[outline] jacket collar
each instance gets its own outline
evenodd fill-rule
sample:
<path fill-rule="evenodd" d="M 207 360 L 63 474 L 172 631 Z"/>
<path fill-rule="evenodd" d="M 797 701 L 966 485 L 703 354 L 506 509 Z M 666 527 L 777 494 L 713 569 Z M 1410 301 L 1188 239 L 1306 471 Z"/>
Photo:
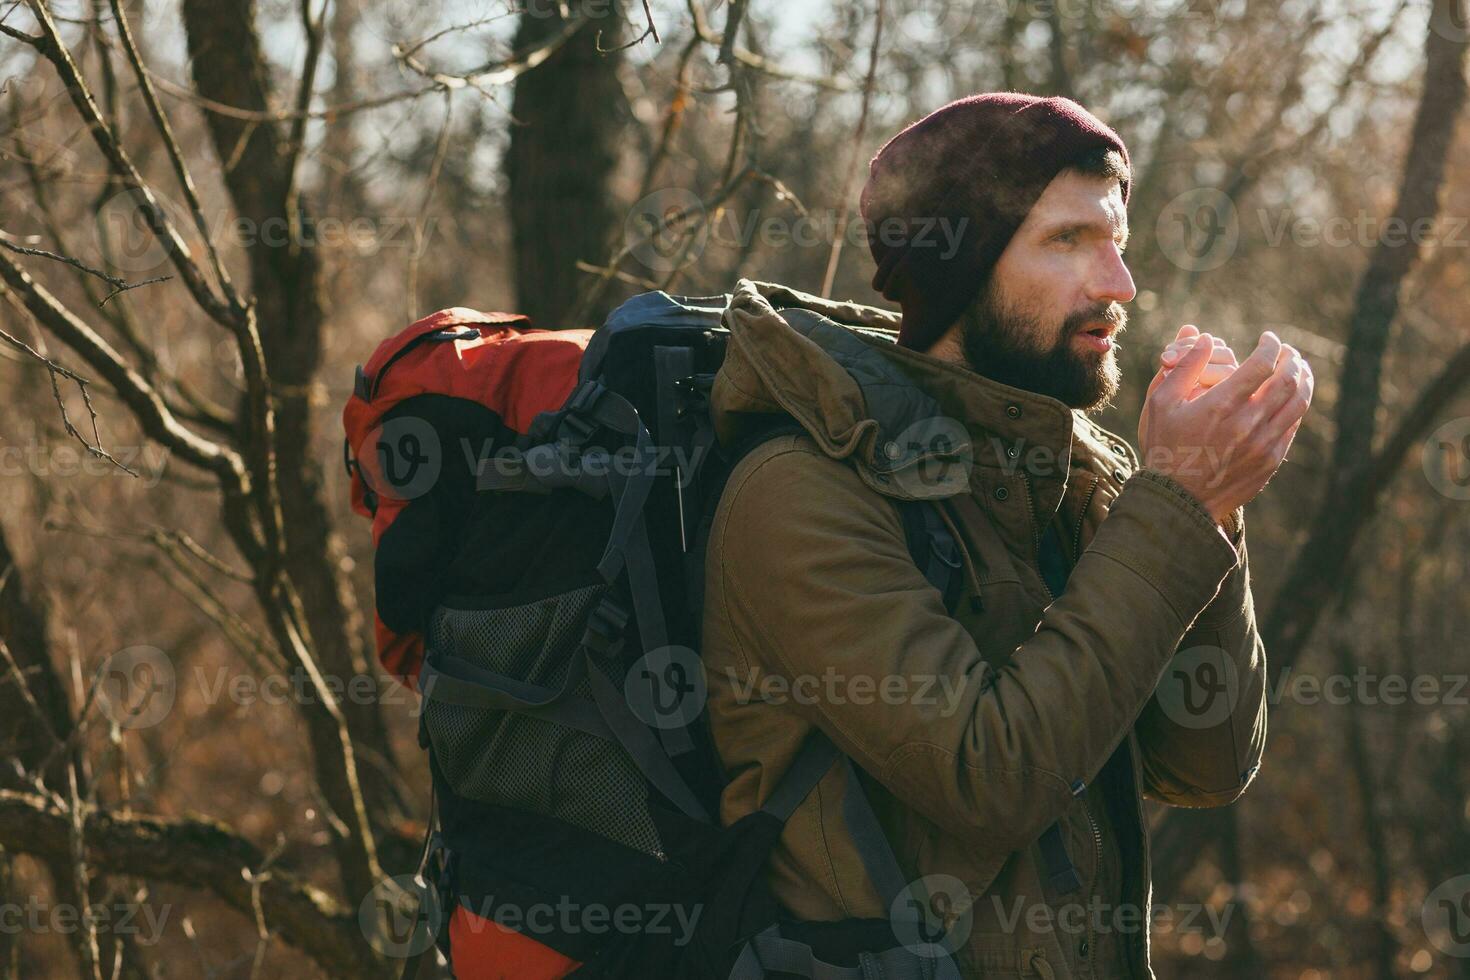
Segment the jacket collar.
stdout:
<path fill-rule="evenodd" d="M 996 382 L 956 364 L 895 345 L 900 315 L 852 303 L 836 303 L 783 287 L 741 279 L 723 316 L 731 339 L 710 400 L 716 430 L 723 442 L 735 439 L 760 416 L 783 412 L 798 420 L 829 457 L 850 460 L 869 487 L 887 496 L 908 499 L 945 497 L 994 482 L 997 468 L 1011 475 L 1023 467 L 1034 493 L 1038 519 L 1055 512 L 1067 487 L 1069 471 L 1080 465 L 1107 475 L 1115 465 L 1112 448 L 1117 442 L 1084 415 L 1053 398 Z"/>

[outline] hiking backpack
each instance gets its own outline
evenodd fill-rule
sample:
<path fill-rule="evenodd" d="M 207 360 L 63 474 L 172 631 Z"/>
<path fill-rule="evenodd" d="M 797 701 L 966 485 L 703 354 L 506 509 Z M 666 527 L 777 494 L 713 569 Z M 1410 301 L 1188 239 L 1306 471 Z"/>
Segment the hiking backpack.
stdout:
<path fill-rule="evenodd" d="M 741 457 L 766 439 L 803 429 L 782 415 L 736 445 L 720 445 L 711 426 L 707 400 L 729 336 L 720 321 L 730 297 L 679 297 L 653 291 L 628 300 L 597 330 L 534 330 L 524 316 L 456 308 L 438 311 L 381 344 L 358 374 L 343 418 L 353 509 L 374 522 L 377 648 L 384 668 L 420 691 L 419 737 L 432 776 L 433 804 L 420 870 L 448 918 L 428 925 L 457 978 L 814 977 L 837 980 L 957 977 L 926 896 L 912 892 L 865 796 L 856 768 L 824 735 L 814 733 L 762 809 L 722 828 L 718 804 L 725 780 L 707 728 L 699 651 L 705 541 L 725 479 Z M 851 766 L 843 814 L 880 896 L 895 905 L 892 919 L 797 923 L 782 911 L 767 888 L 763 869 L 788 817 L 833 765 Z M 959 591 L 959 550 L 932 502 L 896 501 L 914 560 L 952 608 Z M 892 341 L 893 332 L 841 325 Z"/>

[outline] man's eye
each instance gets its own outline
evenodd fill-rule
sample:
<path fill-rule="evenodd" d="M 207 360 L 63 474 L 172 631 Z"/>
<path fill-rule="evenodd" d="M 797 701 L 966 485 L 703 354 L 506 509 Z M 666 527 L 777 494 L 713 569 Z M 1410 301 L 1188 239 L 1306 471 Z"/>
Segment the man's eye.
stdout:
<path fill-rule="evenodd" d="M 1052 241 L 1060 242 L 1066 244 L 1075 244 L 1078 240 L 1078 232 L 1074 230 L 1058 233 Z"/>

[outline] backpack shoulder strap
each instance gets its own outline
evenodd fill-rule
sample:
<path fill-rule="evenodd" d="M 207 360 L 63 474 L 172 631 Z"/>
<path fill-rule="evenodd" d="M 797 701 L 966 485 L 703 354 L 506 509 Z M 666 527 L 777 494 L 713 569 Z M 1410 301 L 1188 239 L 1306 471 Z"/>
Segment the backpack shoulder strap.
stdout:
<path fill-rule="evenodd" d="M 962 579 L 959 545 L 940 515 L 937 502 L 928 500 L 904 500 L 896 502 L 903 522 L 910 554 L 931 585 L 941 593 L 946 611 L 953 613 L 960 598 Z"/>

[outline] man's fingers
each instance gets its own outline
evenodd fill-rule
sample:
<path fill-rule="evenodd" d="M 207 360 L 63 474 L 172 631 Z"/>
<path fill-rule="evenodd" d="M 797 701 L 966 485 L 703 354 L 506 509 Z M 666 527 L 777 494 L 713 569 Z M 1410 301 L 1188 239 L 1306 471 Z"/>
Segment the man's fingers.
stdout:
<path fill-rule="evenodd" d="M 1176 335 L 1176 341 L 1181 339 L 1197 337 L 1200 333 L 1199 328 L 1192 324 L 1183 324 L 1180 328 Z"/>
<path fill-rule="evenodd" d="M 1157 389 L 1161 397 L 1166 397 L 1172 400 L 1182 400 L 1195 386 L 1209 361 L 1214 347 L 1208 334 L 1201 334 L 1199 340 L 1179 361 L 1164 379 Z"/>
<path fill-rule="evenodd" d="M 1268 426 L 1275 430 L 1298 424 L 1304 416 L 1310 405 L 1314 391 L 1315 378 L 1309 364 L 1293 350 L 1294 359 L 1299 366 L 1301 373 L 1293 396 L 1277 407 L 1269 417 Z"/>
<path fill-rule="evenodd" d="M 1299 418 L 1291 424 L 1279 439 L 1272 445 L 1272 453 L 1278 460 L 1285 461 L 1296 434 L 1303 420 Z"/>
<path fill-rule="evenodd" d="M 1302 385 L 1306 383 L 1308 372 L 1305 363 L 1299 356 L 1290 355 L 1282 357 L 1269 379 L 1250 398 L 1251 416 L 1260 423 L 1271 419 L 1298 394 Z"/>
<path fill-rule="evenodd" d="M 1272 331 L 1266 331 L 1261 337 L 1255 350 L 1230 376 L 1212 389 L 1207 396 L 1220 403 L 1237 405 L 1246 401 L 1272 376 L 1281 350 L 1282 342 Z"/>
<path fill-rule="evenodd" d="M 1193 338 L 1189 338 L 1182 341 L 1177 341 L 1166 347 L 1160 356 L 1160 364 L 1168 369 L 1174 367 L 1182 355 L 1193 347 L 1196 342 Z M 1221 338 L 1214 338 L 1214 347 L 1210 360 L 1210 364 L 1227 364 L 1234 367 L 1237 363 L 1235 354 Z"/>
<path fill-rule="evenodd" d="M 1206 367 L 1197 383 L 1205 387 L 1213 387 L 1231 375 L 1236 369 L 1235 365 L 1212 360 Z"/>

